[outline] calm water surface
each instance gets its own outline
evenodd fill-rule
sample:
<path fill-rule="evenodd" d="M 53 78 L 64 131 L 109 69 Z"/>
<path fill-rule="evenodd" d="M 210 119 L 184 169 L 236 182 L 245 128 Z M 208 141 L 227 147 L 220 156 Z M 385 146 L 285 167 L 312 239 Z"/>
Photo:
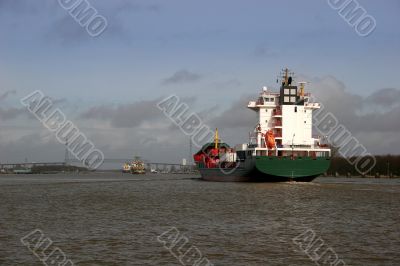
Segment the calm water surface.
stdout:
<path fill-rule="evenodd" d="M 157 175 L 135 176 L 116 173 L 98 173 L 75 175 L 58 175 L 0 176 L 0 265 L 44 265 L 19 240 L 34 229 L 39 229 L 77 265 L 180 265 L 179 261 L 157 241 L 157 236 L 174 226 L 215 265 L 317 265 L 291 240 L 309 228 L 348 265 L 400 265 L 400 180 L 376 179 L 320 178 L 311 183 L 216 183 L 200 181 L 184 175 Z"/>

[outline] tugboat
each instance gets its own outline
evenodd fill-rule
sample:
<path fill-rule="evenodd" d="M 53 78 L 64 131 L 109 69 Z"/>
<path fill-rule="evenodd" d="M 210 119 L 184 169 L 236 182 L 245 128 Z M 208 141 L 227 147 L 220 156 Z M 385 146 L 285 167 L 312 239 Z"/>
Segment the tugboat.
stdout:
<path fill-rule="evenodd" d="M 294 181 L 309 182 L 327 171 L 330 165 L 331 150 L 328 144 L 324 144 L 323 137 L 312 137 L 312 112 L 320 108 L 320 104 L 312 101 L 310 93 L 305 93 L 305 82 L 299 82 L 299 86 L 292 85 L 293 81 L 293 74 L 286 68 L 281 76 L 281 86 L 279 92 L 271 92 L 264 86 L 257 100 L 248 102 L 247 107 L 257 113 L 258 122 L 249 136 L 249 143 L 240 144 L 232 148 L 227 144 L 220 142 L 217 129 L 215 133 L 214 142 L 206 143 L 194 156 L 194 160 L 200 172 L 202 179 L 210 181 L 232 181 L 271 182 Z"/>
<path fill-rule="evenodd" d="M 140 161 L 140 157 L 135 157 L 131 164 L 131 168 L 130 170 L 132 174 L 144 174 L 146 173 L 145 164 L 141 159 Z"/>
<path fill-rule="evenodd" d="M 122 171 L 124 173 L 130 173 L 131 169 L 131 167 L 130 163 L 126 162 L 123 166 Z"/>

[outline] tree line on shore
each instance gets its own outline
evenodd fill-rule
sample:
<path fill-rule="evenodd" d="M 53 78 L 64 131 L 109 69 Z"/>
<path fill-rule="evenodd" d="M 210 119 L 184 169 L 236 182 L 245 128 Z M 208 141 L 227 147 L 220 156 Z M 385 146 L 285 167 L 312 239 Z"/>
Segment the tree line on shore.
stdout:
<path fill-rule="evenodd" d="M 374 167 L 367 173 L 364 174 L 368 176 L 381 177 L 400 177 L 400 155 L 375 155 L 376 163 Z M 327 175 L 332 176 L 359 176 L 361 175 L 357 170 L 354 164 L 350 163 L 355 161 L 360 158 L 355 157 L 347 158 L 337 156 L 333 156 L 331 159 L 331 163 L 330 167 L 327 172 Z"/>

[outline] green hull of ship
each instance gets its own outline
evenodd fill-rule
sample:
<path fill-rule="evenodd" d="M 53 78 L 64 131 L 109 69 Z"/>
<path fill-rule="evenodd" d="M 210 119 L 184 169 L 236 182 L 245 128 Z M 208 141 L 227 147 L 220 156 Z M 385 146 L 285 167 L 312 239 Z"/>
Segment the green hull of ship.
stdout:
<path fill-rule="evenodd" d="M 287 157 L 267 157 L 256 157 L 256 163 L 255 168 L 260 172 L 268 175 L 275 178 L 289 178 L 293 180 L 300 179 L 306 179 L 310 177 L 316 177 L 326 172 L 330 165 L 330 159 L 323 157 L 315 158 L 308 157 L 292 159 Z"/>
<path fill-rule="evenodd" d="M 308 157 L 291 159 L 286 157 L 274 157 L 258 156 L 240 163 L 238 168 L 230 170 L 218 168 L 208 168 L 200 167 L 199 170 L 203 179 L 210 181 L 225 181 L 232 182 L 239 181 L 262 182 L 279 182 L 292 181 L 309 182 L 327 171 L 330 165 L 330 159 L 325 157 L 315 158 Z"/>

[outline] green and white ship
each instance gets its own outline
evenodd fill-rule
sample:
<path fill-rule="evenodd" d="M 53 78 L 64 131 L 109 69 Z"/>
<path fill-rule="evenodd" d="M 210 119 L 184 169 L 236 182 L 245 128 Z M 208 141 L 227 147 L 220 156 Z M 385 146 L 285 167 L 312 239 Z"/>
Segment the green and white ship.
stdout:
<path fill-rule="evenodd" d="M 216 132 L 214 142 L 205 144 L 193 157 L 204 180 L 215 181 L 243 181 L 266 182 L 295 181 L 309 182 L 329 169 L 331 152 L 329 145 L 323 143 L 323 137 L 312 137 L 312 119 L 313 111 L 321 108 L 320 104 L 312 101 L 310 93 L 305 93 L 305 82 L 299 82 L 299 86 L 293 85 L 293 74 L 286 68 L 281 77 L 281 87 L 279 92 L 271 92 L 264 86 L 257 100 L 248 102 L 247 107 L 258 114 L 258 122 L 249 138 L 249 143 L 237 145 L 233 148 L 226 144 L 219 141 L 218 130 Z"/>

